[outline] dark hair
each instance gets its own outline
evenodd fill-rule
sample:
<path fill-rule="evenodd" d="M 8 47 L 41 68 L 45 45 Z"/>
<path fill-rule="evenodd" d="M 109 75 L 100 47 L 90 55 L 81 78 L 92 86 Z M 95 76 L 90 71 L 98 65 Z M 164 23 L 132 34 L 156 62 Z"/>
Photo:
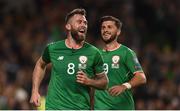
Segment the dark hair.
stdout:
<path fill-rule="evenodd" d="M 104 21 L 114 21 L 117 28 L 121 30 L 122 26 L 122 22 L 117 18 L 112 16 L 103 16 L 102 18 L 101 16 L 100 23 L 100 27 Z"/>
<path fill-rule="evenodd" d="M 85 9 L 79 8 L 73 10 L 67 14 L 65 19 L 65 23 L 67 23 L 70 18 L 76 14 L 78 14 L 86 16 L 86 12 Z"/>

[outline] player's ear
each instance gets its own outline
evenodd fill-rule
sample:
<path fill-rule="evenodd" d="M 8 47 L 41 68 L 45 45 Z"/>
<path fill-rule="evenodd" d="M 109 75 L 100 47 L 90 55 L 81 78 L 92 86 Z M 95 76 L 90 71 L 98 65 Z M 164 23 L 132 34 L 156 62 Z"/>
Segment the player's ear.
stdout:
<path fill-rule="evenodd" d="M 118 30 L 117 32 L 117 36 L 119 36 L 121 32 L 121 30 Z"/>
<path fill-rule="evenodd" d="M 67 23 L 65 26 L 65 27 L 67 30 L 71 30 L 71 25 Z"/>

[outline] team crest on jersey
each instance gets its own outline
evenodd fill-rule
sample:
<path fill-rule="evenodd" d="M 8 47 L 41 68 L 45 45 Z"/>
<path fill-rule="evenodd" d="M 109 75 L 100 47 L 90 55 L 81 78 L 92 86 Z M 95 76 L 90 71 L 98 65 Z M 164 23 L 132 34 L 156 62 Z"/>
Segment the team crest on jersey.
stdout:
<path fill-rule="evenodd" d="M 80 55 L 79 60 L 80 64 L 79 62 L 78 67 L 80 69 L 86 69 L 86 65 L 87 61 L 88 60 L 86 56 L 81 56 Z"/>
<path fill-rule="evenodd" d="M 119 66 L 120 56 L 115 55 L 115 56 L 112 57 L 112 66 L 111 64 L 112 68 L 119 68 Z"/>

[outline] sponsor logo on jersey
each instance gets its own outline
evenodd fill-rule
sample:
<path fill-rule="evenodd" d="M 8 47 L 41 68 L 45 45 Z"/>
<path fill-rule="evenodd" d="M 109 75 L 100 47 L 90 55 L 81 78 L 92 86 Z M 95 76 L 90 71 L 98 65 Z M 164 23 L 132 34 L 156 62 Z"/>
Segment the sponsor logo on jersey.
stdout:
<path fill-rule="evenodd" d="M 81 56 L 80 55 L 79 60 L 80 64 L 79 62 L 78 67 L 80 69 L 86 69 L 86 64 L 88 60 L 89 59 L 85 56 Z"/>
<path fill-rule="evenodd" d="M 64 56 L 60 56 L 56 59 L 59 60 L 63 60 L 64 58 Z"/>
<path fill-rule="evenodd" d="M 119 68 L 119 66 L 120 56 L 115 55 L 115 56 L 112 57 L 112 62 L 111 67 L 114 68 Z"/>

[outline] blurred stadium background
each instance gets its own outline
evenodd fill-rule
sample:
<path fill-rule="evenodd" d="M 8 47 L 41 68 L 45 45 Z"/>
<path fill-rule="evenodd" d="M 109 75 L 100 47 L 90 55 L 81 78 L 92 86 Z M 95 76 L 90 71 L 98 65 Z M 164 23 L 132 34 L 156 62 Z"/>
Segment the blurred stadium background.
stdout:
<path fill-rule="evenodd" d="M 89 0 L 0 0 L 0 109 L 35 109 L 29 104 L 29 100 L 31 92 L 31 82 L 32 72 L 36 61 L 40 56 L 46 44 L 55 41 L 60 40 L 65 38 L 64 25 L 64 19 L 66 14 L 73 9 L 81 7 L 86 9 L 89 26 L 87 40 L 89 42 L 100 48 L 103 46 L 100 37 L 98 28 L 98 21 L 101 16 L 106 15 L 112 15 L 120 19 L 123 23 L 122 35 L 118 38 L 120 42 L 135 50 L 142 65 L 148 80 L 147 84 L 133 90 L 136 107 L 139 110 L 153 110 L 180 109 L 180 0 L 95 0 L 97 1 Z M 49 79 L 49 71 L 41 84 L 40 93 L 45 96 Z"/>

